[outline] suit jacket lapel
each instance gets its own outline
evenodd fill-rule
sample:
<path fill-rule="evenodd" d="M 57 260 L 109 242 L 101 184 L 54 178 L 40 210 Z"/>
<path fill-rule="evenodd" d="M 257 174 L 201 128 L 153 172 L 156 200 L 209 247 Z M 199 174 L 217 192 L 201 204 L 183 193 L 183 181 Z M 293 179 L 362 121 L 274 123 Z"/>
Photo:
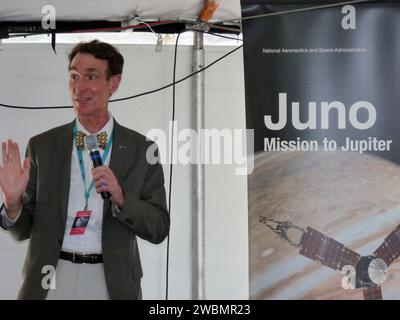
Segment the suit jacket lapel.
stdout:
<path fill-rule="evenodd" d="M 121 183 L 125 170 L 125 166 L 127 162 L 128 148 L 128 143 L 127 138 L 123 131 L 123 128 L 114 120 L 114 124 L 113 141 L 110 162 L 109 167 L 115 175 L 120 184 Z M 108 201 L 104 201 L 103 212 L 103 225 L 109 208 L 111 203 L 109 199 Z"/>
<path fill-rule="evenodd" d="M 126 163 L 127 158 L 127 141 L 126 137 L 123 133 L 122 127 L 114 120 L 114 127 L 113 140 L 112 149 L 109 167 L 117 177 L 118 181 L 121 181 L 123 176 L 124 171 L 124 167 Z"/>
<path fill-rule="evenodd" d="M 56 148 L 57 148 L 57 159 L 59 178 L 59 187 L 60 210 L 62 222 L 65 230 L 65 225 L 67 217 L 68 202 L 69 196 L 70 183 L 71 169 L 71 157 L 73 142 L 73 126 L 76 120 L 66 125 L 61 134 L 59 135 Z"/>

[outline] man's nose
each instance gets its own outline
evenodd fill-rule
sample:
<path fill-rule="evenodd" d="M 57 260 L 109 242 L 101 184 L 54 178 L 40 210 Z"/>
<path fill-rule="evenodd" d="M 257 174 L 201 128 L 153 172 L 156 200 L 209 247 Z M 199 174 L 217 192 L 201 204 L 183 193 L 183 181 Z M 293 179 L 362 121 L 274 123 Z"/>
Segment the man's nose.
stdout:
<path fill-rule="evenodd" d="M 74 86 L 74 91 L 77 93 L 83 92 L 87 90 L 88 88 L 86 81 L 82 80 L 83 79 L 79 79 L 75 81 Z"/>

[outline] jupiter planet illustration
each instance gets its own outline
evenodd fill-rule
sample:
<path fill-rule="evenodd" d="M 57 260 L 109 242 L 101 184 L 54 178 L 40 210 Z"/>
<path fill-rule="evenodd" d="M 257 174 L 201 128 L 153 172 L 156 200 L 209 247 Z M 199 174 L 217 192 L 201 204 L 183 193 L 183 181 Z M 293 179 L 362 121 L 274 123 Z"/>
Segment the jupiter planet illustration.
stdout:
<path fill-rule="evenodd" d="M 383 241 L 400 223 L 400 166 L 394 163 L 367 153 L 362 154 L 354 152 L 307 152 L 296 151 L 292 152 L 264 152 L 255 156 L 255 168 L 248 181 L 249 199 L 249 246 L 250 274 L 250 299 L 363 299 L 363 289 L 344 288 L 342 284 L 345 274 L 299 254 L 299 248 L 283 240 L 264 224 L 259 221 L 260 216 L 281 221 L 288 221 L 301 228 L 311 227 L 363 256 L 371 255 Z M 386 279 L 381 285 L 382 299 L 400 299 L 400 258 L 389 265 Z M 299 237 L 294 228 L 292 238 Z"/>

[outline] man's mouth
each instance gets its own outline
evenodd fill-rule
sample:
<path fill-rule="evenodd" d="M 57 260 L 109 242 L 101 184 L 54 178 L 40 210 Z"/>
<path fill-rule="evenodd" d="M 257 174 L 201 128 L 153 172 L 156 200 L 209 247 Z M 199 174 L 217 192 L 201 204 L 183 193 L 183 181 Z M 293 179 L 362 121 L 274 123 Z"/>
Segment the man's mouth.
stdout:
<path fill-rule="evenodd" d="M 86 102 L 90 100 L 92 98 L 76 98 L 75 100 L 81 103 L 84 102 Z"/>

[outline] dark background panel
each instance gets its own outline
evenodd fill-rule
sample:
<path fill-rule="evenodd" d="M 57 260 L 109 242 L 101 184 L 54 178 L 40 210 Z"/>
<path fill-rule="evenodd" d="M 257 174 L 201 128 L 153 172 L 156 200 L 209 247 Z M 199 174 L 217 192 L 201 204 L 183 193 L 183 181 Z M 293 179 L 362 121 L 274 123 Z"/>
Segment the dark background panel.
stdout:
<path fill-rule="evenodd" d="M 400 122 L 399 96 L 400 70 L 397 57 L 400 52 L 399 34 L 400 28 L 400 5 L 396 2 L 374 3 L 355 4 L 356 11 L 356 30 L 344 30 L 341 25 L 342 17 L 341 6 L 309 11 L 271 16 L 243 21 L 247 127 L 255 129 L 255 151 L 263 151 L 265 137 L 279 137 L 286 140 L 292 140 L 297 138 L 321 141 L 324 137 L 336 140 L 340 146 L 346 137 L 353 139 L 366 139 L 371 136 L 380 139 L 392 139 L 393 143 L 390 152 L 377 152 L 378 155 L 396 162 L 400 164 L 400 145 L 398 141 Z M 377 113 L 376 124 L 371 129 L 361 130 L 352 128 L 347 117 L 346 130 L 338 130 L 336 112 L 330 112 L 330 129 L 298 130 L 291 125 L 291 102 L 300 102 L 301 119 L 308 120 L 308 102 L 317 102 L 317 123 L 320 127 L 320 102 L 340 101 L 346 106 L 347 114 L 350 107 L 357 101 L 367 101 L 374 105 Z M 280 5 L 275 1 L 243 1 L 243 16 L 283 11 L 302 8 L 297 1 Z M 263 54 L 262 50 L 279 48 L 366 48 L 366 53 L 321 53 Z M 269 130 L 264 123 L 264 115 L 270 114 L 276 122 L 278 115 L 278 93 L 287 92 L 288 108 L 288 123 L 281 131 Z M 365 121 L 366 112 L 359 111 L 359 121 Z M 302 7 L 306 7 L 324 1 L 312 1 Z M 267 3 L 256 7 L 255 3 Z"/>

